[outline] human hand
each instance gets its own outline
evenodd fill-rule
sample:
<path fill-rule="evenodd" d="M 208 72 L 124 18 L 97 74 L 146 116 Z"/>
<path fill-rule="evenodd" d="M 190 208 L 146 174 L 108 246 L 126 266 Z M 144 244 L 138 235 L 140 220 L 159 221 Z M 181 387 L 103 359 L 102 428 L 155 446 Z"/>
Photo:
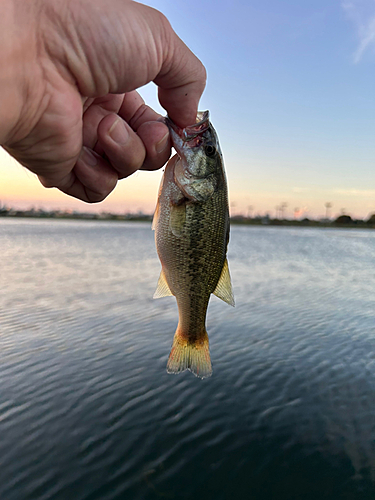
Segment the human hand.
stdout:
<path fill-rule="evenodd" d="M 199 100 L 205 85 L 205 70 L 200 62 L 176 35 L 163 15 L 154 9 L 128 0 L 79 0 L 72 2 L 61 0 L 29 0 L 26 8 L 23 0 L 6 0 L 13 8 L 12 26 L 7 58 L 0 57 L 0 72 L 4 62 L 12 67 L 0 81 L 0 118 L 6 118 L 0 125 L 0 142 L 9 153 L 38 176 L 44 186 L 57 188 L 70 195 L 88 202 L 102 201 L 114 188 L 119 179 L 126 177 L 138 169 L 154 170 L 163 166 L 170 156 L 170 145 L 168 129 L 159 115 L 145 104 L 136 89 L 153 80 L 159 88 L 159 100 L 174 122 L 183 127 L 194 123 Z M 6 90 L 1 94 L 1 89 L 5 84 Z"/>

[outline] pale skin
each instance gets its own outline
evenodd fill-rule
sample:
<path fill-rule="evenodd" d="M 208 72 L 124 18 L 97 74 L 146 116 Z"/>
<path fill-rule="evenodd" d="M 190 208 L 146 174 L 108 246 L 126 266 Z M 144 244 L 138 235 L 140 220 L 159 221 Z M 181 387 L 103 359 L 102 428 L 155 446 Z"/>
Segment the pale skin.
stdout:
<path fill-rule="evenodd" d="M 118 180 L 128 176 L 139 169 L 154 170 L 162 167 L 170 156 L 171 146 L 168 129 L 157 113 L 145 104 L 136 89 L 152 81 L 158 86 L 159 101 L 174 122 L 182 128 L 195 123 L 199 100 L 205 86 L 206 74 L 203 65 L 177 36 L 164 16 L 154 9 L 128 0 L 0 0 L 0 144 L 17 160 L 37 175 L 44 187 L 55 187 L 67 194 L 87 202 L 100 202 L 114 189 Z"/>

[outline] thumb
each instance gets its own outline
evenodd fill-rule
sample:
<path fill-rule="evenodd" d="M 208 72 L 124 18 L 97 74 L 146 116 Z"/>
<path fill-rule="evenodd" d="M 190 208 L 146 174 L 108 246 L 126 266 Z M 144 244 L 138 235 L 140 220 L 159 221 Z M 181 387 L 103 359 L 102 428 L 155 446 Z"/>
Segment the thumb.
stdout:
<path fill-rule="evenodd" d="M 155 84 L 159 87 L 158 94 L 160 103 L 174 122 L 181 127 L 184 127 L 195 123 L 199 101 L 204 90 L 206 82 L 206 71 L 202 63 L 178 37 L 171 28 L 169 47 L 169 54 L 165 57 L 160 72 L 154 80 Z"/>

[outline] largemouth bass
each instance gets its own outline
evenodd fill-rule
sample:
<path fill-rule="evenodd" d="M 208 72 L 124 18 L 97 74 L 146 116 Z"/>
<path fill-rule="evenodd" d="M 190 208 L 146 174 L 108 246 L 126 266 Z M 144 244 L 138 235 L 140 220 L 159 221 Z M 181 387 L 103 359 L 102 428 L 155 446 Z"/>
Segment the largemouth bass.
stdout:
<path fill-rule="evenodd" d="M 188 369 L 195 375 L 202 378 L 210 376 L 212 372 L 208 337 L 205 324 L 207 308 L 212 293 L 234 307 L 234 301 L 228 265 L 226 257 L 229 238 L 229 216 L 227 186 L 222 154 L 220 148 L 217 135 L 209 119 L 209 112 L 198 112 L 197 120 L 194 125 L 181 129 L 168 118 L 166 119 L 177 154 L 169 160 L 162 179 L 152 227 L 155 231 L 156 248 L 161 262 L 162 268 L 154 298 L 175 295 L 179 312 L 179 320 L 167 366 L 168 373 L 178 373 Z"/>

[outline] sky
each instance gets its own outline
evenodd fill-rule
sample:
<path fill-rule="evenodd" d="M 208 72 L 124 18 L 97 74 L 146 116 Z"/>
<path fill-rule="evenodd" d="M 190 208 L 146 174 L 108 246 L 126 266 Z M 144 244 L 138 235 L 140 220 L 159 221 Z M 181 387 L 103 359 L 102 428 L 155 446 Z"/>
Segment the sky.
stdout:
<path fill-rule="evenodd" d="M 332 202 L 331 216 L 345 212 L 357 218 L 364 218 L 375 211 L 375 0 L 261 0 L 221 0 L 220 4 L 212 0 L 149 0 L 144 2 L 164 13 L 177 33 L 206 66 L 208 77 L 207 86 L 200 104 L 201 111 L 209 108 L 212 122 L 218 133 L 225 161 L 232 214 L 276 214 L 276 208 L 282 203 L 287 204 L 284 213 L 287 217 L 320 217 L 325 215 L 325 202 Z M 89 205 L 72 199 L 56 190 L 42 188 L 35 177 L 0 150 L 0 203 L 21 207 L 38 207 L 95 211 L 136 212 L 140 210 L 151 213 L 155 206 L 161 172 L 139 172 L 120 182 L 112 194 L 101 204 Z M 158 103 L 155 85 L 150 84 L 139 90 L 147 103 L 165 115 Z"/>

